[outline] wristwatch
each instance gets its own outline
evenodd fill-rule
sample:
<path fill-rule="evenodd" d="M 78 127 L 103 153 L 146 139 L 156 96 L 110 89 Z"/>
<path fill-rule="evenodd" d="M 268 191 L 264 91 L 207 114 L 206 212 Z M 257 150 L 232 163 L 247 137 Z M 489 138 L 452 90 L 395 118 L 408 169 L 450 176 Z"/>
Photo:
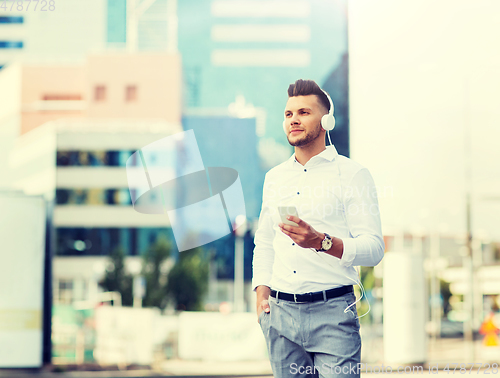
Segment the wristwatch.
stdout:
<path fill-rule="evenodd" d="M 326 233 L 324 233 L 325 235 L 325 237 L 322 242 L 322 247 L 319 249 L 315 249 L 319 252 L 321 251 L 323 252 L 328 251 L 332 246 L 332 240 L 330 236 Z"/>

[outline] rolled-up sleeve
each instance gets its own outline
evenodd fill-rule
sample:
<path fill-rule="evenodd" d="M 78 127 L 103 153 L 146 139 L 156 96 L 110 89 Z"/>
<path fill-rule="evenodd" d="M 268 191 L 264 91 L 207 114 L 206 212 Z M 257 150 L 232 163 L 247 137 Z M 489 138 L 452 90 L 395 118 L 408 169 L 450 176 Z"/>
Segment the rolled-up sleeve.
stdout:
<path fill-rule="evenodd" d="M 268 203 L 269 205 L 269 181 L 266 174 L 263 191 L 263 202 L 259 218 L 258 226 L 254 240 L 255 245 L 252 264 L 253 269 L 252 284 L 254 292 L 259 285 L 270 286 L 273 268 L 274 258 L 274 253 L 273 242 L 275 234 L 270 213 Z"/>
<path fill-rule="evenodd" d="M 354 176 L 350 184 L 346 189 L 345 200 L 345 214 L 351 237 L 342 239 L 344 247 L 340 265 L 345 267 L 352 266 L 376 266 L 382 259 L 384 254 L 385 246 L 382 234 L 381 225 L 380 214 L 376 189 L 372 176 L 366 168 L 362 168 Z"/>

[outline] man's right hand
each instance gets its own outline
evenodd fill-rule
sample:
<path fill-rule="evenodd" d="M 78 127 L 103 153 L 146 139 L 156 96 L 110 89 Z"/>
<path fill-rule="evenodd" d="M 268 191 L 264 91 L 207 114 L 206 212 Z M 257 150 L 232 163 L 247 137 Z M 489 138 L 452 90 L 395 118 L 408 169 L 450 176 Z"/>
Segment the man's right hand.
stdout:
<path fill-rule="evenodd" d="M 257 298 L 257 315 L 259 319 L 259 317 L 262 311 L 264 311 L 268 313 L 270 312 L 270 307 L 268 301 L 268 299 L 270 295 L 271 290 L 268 286 L 262 285 L 261 285 L 256 288 Z"/>

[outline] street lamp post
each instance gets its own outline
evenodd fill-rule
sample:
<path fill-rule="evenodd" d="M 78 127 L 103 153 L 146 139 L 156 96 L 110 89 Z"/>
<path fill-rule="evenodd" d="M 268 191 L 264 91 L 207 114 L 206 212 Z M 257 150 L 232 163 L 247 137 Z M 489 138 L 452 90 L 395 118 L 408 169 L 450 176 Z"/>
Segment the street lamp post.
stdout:
<path fill-rule="evenodd" d="M 234 278 L 234 312 L 245 312 L 244 289 L 244 236 L 247 230 L 247 221 L 245 215 L 238 215 L 236 218 L 235 243 L 235 255 Z"/>
<path fill-rule="evenodd" d="M 464 268 L 467 274 L 468 290 L 464 299 L 468 316 L 464 323 L 464 338 L 466 343 L 469 344 L 468 351 L 468 360 L 473 361 L 475 360 L 473 333 L 474 299 L 474 273 L 473 256 L 472 239 L 471 206 L 472 180 L 471 138 L 470 131 L 469 106 L 470 105 L 469 92 L 469 83 L 466 78 L 464 94 L 465 98 L 464 115 L 464 154 L 465 162 L 464 166 L 466 194 L 466 243 L 467 253 L 464 259 Z"/>
<path fill-rule="evenodd" d="M 142 301 L 145 295 L 145 278 L 141 274 L 142 265 L 139 259 L 136 259 L 129 261 L 128 268 L 133 277 L 133 308 L 142 308 Z"/>

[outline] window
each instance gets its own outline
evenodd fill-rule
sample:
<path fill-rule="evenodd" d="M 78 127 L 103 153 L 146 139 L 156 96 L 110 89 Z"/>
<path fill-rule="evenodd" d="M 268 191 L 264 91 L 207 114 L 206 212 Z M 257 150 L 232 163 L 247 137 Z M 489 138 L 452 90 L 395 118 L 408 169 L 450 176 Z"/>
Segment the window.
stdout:
<path fill-rule="evenodd" d="M 42 97 L 43 101 L 77 101 L 82 100 L 82 96 L 79 94 L 47 94 Z"/>
<path fill-rule="evenodd" d="M 133 166 L 137 165 L 137 155 L 134 155 L 134 150 L 110 151 L 97 151 L 58 151 L 57 153 L 56 162 L 57 166 L 106 166 L 125 167 L 128 160 L 133 154 L 133 156 L 131 163 Z"/>
<path fill-rule="evenodd" d="M 21 41 L 0 41 L 0 48 L 23 48 L 23 42 Z"/>
<path fill-rule="evenodd" d="M 58 289 L 58 302 L 61 304 L 71 304 L 73 301 L 73 280 L 69 279 L 61 279 L 59 280 Z"/>
<path fill-rule="evenodd" d="M 72 290 L 73 288 L 73 281 L 71 280 L 66 280 L 63 279 L 59 280 L 59 289 L 60 291 L 65 290 Z"/>
<path fill-rule="evenodd" d="M 0 24 L 5 23 L 23 23 L 23 21 L 24 21 L 22 16 L 0 16 Z"/>
<path fill-rule="evenodd" d="M 56 189 L 56 205 L 114 205 L 131 206 L 132 204 L 131 197 L 128 189 L 122 188 L 124 189 Z"/>
<path fill-rule="evenodd" d="M 107 0 L 107 5 L 108 9 L 107 14 L 107 42 L 110 44 L 126 44 L 126 36 L 127 0 Z"/>
<path fill-rule="evenodd" d="M 125 98 L 126 102 L 133 102 L 137 101 L 137 87 L 134 85 L 128 85 L 130 86 L 126 86 Z"/>
<path fill-rule="evenodd" d="M 97 102 L 101 102 L 106 100 L 106 87 L 102 85 L 99 85 L 95 87 L 94 96 L 94 100 Z"/>
<path fill-rule="evenodd" d="M 147 251 L 160 237 L 170 242 L 174 253 L 176 250 L 172 228 L 119 228 L 115 227 L 105 228 L 72 228 L 60 227 L 56 229 L 56 255 L 61 256 L 109 256 L 112 251 L 121 248 L 127 256 L 133 256 L 145 254 Z M 58 290 L 66 290 L 75 288 L 73 282 L 60 286 Z"/>

